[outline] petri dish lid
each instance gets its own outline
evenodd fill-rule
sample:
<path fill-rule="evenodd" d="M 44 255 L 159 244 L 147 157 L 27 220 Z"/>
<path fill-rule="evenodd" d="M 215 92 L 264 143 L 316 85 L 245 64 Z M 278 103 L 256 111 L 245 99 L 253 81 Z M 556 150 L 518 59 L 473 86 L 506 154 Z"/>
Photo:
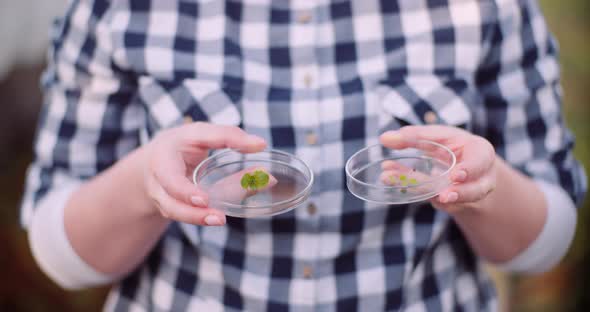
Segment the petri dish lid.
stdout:
<path fill-rule="evenodd" d="M 437 195 L 452 184 L 448 176 L 456 163 L 456 156 L 448 147 L 432 141 L 420 140 L 403 142 L 404 148 L 396 149 L 391 149 L 379 144 L 370 146 L 360 150 L 349 158 L 345 166 L 347 186 L 351 193 L 362 200 L 383 204 L 405 204 L 427 200 Z"/>
<path fill-rule="evenodd" d="M 314 179 L 313 173 L 307 164 L 292 154 L 276 150 L 267 150 L 257 153 L 243 154 L 237 151 L 226 149 L 213 154 L 198 165 L 193 172 L 193 182 L 209 195 L 210 207 L 219 210 L 230 216 L 248 218 L 271 216 L 287 212 L 301 205 L 308 199 Z"/>

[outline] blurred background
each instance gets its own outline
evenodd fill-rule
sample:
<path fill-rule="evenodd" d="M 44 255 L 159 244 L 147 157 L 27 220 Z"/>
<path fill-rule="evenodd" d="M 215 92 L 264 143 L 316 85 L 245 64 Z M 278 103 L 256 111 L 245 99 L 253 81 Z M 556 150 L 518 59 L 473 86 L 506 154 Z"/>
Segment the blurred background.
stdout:
<path fill-rule="evenodd" d="M 22 0 L 16 1 L 0 0 L 0 311 L 100 311 L 107 289 L 97 289 L 78 292 L 65 292 L 56 286 L 40 272 L 30 254 L 25 233 L 20 227 L 18 221 L 18 208 L 23 187 L 25 170 L 32 157 L 31 146 L 41 99 L 38 80 L 43 69 L 48 35 L 48 28 L 53 16 L 60 14 L 65 6 L 65 0 L 46 0 L 42 1 Z M 504 311 L 590 311 L 590 200 L 587 199 L 579 213 L 579 223 L 574 244 L 566 258 L 557 268 L 543 275 L 531 277 L 505 275 L 494 272 L 502 297 Z M 559 1 L 541 0 L 549 25 L 560 42 L 566 119 L 577 138 L 576 155 L 584 164 L 586 168 L 590 168 L 590 87 L 590 0 L 565 0 Z"/>

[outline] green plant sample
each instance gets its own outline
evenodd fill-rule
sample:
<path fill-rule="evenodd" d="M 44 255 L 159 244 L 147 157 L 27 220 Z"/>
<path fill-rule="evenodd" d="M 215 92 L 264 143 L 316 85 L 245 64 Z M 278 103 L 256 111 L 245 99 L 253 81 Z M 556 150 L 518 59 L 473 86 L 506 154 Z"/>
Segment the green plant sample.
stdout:
<path fill-rule="evenodd" d="M 406 175 L 400 174 L 399 179 L 401 181 L 401 185 L 403 186 L 407 186 L 408 184 L 408 180 Z M 404 191 L 403 189 L 402 191 Z"/>
<path fill-rule="evenodd" d="M 415 178 L 408 178 L 406 175 L 402 174 L 398 176 L 401 186 L 416 185 L 418 184 L 418 180 Z M 391 175 L 389 178 L 390 183 L 393 185 L 397 184 L 396 183 L 396 177 L 395 175 Z"/>
<path fill-rule="evenodd" d="M 410 178 L 406 175 L 404 174 L 400 174 L 397 178 L 398 179 L 401 186 L 406 187 L 410 185 L 412 186 L 418 184 L 418 180 L 415 178 Z M 396 185 L 396 176 L 392 175 L 388 177 L 391 184 L 392 185 Z M 404 194 L 408 192 L 406 188 L 402 188 L 401 190 L 400 188 L 400 192 Z"/>
<path fill-rule="evenodd" d="M 269 175 L 265 172 L 261 170 L 257 170 L 251 173 L 245 173 L 242 178 L 240 183 L 241 183 L 242 188 L 246 189 L 255 190 L 263 188 L 268 185 L 269 181 Z"/>

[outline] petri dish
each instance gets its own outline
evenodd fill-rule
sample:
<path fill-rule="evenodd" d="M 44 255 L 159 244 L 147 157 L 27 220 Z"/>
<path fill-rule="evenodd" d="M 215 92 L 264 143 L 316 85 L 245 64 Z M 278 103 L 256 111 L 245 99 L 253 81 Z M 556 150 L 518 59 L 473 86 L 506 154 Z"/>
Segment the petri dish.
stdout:
<path fill-rule="evenodd" d="M 450 149 L 443 145 L 430 141 L 421 140 L 404 142 L 402 149 L 390 149 L 379 144 L 370 146 L 360 150 L 349 158 L 345 166 L 347 186 L 351 193 L 362 200 L 383 204 L 405 204 L 427 200 L 437 195 L 451 184 L 449 176 L 456 163 L 456 157 Z"/>
<path fill-rule="evenodd" d="M 224 212 L 228 216 L 247 218 L 266 217 L 277 215 L 304 205 L 309 196 L 314 178 L 313 173 L 307 164 L 292 154 L 276 150 L 267 150 L 256 153 L 243 154 L 237 151 L 225 149 L 213 154 L 198 165 L 193 172 L 193 182 L 209 195 L 209 206 Z M 268 179 L 256 180 L 253 176 L 258 177 L 261 173 Z"/>

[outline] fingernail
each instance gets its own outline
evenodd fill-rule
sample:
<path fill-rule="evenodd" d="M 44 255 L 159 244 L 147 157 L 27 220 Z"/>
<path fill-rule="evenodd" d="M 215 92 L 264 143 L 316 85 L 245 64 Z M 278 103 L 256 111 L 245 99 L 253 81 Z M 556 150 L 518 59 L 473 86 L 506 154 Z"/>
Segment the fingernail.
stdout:
<path fill-rule="evenodd" d="M 198 206 L 205 207 L 206 205 L 205 201 L 200 197 L 196 196 L 192 196 L 191 198 L 191 202 L 195 205 Z"/>
<path fill-rule="evenodd" d="M 447 195 L 447 197 L 446 202 L 448 203 L 455 202 L 458 198 L 458 194 L 456 192 L 452 192 Z"/>
<path fill-rule="evenodd" d="M 204 219 L 206 225 L 213 226 L 218 226 L 223 225 L 223 223 L 221 219 L 216 215 L 208 215 L 207 217 L 206 215 L 205 221 Z"/>
<path fill-rule="evenodd" d="M 457 182 L 463 182 L 467 178 L 467 174 L 465 170 L 460 170 L 456 172 L 455 172 L 453 176 L 453 180 Z"/>

